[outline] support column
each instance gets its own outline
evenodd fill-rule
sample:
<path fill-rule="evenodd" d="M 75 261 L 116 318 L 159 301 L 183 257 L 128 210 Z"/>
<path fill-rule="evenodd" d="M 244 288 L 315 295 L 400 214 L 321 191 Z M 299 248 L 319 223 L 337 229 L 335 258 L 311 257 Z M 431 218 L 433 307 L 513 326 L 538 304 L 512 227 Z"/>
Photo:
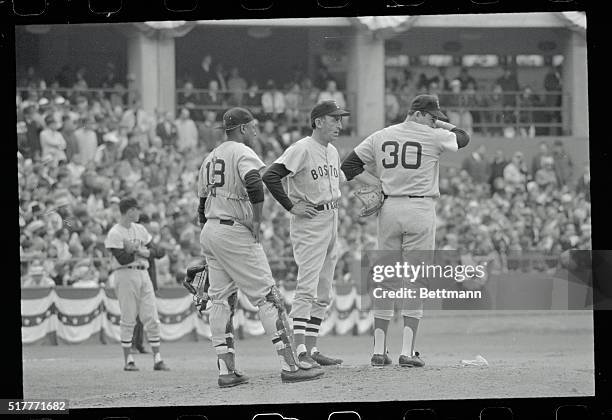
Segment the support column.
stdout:
<path fill-rule="evenodd" d="M 139 31 L 128 39 L 128 72 L 135 76 L 135 88 L 139 91 L 143 108 L 148 112 L 152 113 L 157 109 L 174 113 L 175 109 L 175 51 L 174 38 L 162 36 L 157 30 L 155 37 L 148 37 Z"/>
<path fill-rule="evenodd" d="M 570 30 L 564 53 L 563 72 L 563 92 L 571 94 L 571 101 L 564 101 L 564 107 L 569 114 L 571 131 L 572 136 L 589 137 L 588 122 L 588 92 L 587 69 L 587 46 L 585 36 Z"/>
<path fill-rule="evenodd" d="M 385 80 L 384 67 L 385 59 L 384 40 L 376 38 L 370 33 L 366 33 L 356 30 L 349 46 L 349 64 L 347 78 L 347 89 L 353 100 L 347 99 L 353 114 L 351 118 L 352 122 L 356 127 L 356 134 L 360 137 L 364 137 L 384 127 L 385 120 L 384 115 L 385 111 L 384 100 Z"/>

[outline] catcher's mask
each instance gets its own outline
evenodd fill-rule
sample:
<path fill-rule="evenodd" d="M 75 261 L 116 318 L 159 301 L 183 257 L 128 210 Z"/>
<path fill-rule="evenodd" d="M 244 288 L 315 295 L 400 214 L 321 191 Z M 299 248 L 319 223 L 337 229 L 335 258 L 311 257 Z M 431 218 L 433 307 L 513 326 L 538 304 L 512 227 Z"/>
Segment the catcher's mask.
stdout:
<path fill-rule="evenodd" d="M 206 305 L 209 299 L 207 291 L 209 286 L 208 277 L 208 267 L 206 263 L 201 263 L 187 268 L 186 276 L 183 282 L 184 287 L 193 295 L 193 300 L 194 304 L 201 314 L 206 309 Z"/>

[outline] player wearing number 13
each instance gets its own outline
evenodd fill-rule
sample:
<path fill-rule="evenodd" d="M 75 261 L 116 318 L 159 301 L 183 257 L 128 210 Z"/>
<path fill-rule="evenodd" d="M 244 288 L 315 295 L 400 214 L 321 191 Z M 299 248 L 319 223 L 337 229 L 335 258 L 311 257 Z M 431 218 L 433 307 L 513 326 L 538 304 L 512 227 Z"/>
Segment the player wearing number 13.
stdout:
<path fill-rule="evenodd" d="M 385 199 L 378 216 L 378 250 L 400 252 L 409 260 L 417 254 L 431 259 L 435 245 L 436 216 L 435 209 L 435 199 L 439 197 L 439 157 L 445 151 L 455 152 L 469 144 L 469 135 L 463 130 L 441 120 L 447 117 L 440 111 L 438 97 L 431 95 L 419 95 L 413 100 L 406 120 L 373 133 L 355 148 L 344 161 L 341 168 L 349 181 L 355 179 L 360 182 L 381 188 Z M 421 299 L 402 299 L 402 314 L 404 318 L 403 346 L 399 361 L 402 366 L 423 366 L 423 362 L 414 351 L 417 328 L 423 313 Z M 375 302 L 374 315 L 375 320 L 374 349 L 371 363 L 377 367 L 392 363 L 387 355 L 386 336 L 389 321 L 394 315 L 394 300 L 387 299 Z M 364 169 L 367 164 L 374 174 Z"/>

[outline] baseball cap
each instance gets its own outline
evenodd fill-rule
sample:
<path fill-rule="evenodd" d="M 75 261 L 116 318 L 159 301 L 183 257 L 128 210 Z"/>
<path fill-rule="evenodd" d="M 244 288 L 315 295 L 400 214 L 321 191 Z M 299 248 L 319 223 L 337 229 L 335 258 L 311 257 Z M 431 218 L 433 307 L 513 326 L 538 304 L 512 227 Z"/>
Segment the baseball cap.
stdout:
<path fill-rule="evenodd" d="M 446 115 L 441 112 L 438 97 L 433 95 L 419 95 L 414 98 L 411 104 L 410 111 L 422 111 L 427 112 L 440 119 L 448 119 Z"/>
<path fill-rule="evenodd" d="M 312 124 L 315 119 L 328 115 L 333 116 L 346 116 L 350 115 L 350 112 L 341 108 L 334 100 L 326 100 L 328 101 L 323 101 L 314 106 L 311 112 L 310 118 Z"/>
<path fill-rule="evenodd" d="M 246 124 L 254 120 L 254 118 L 250 111 L 244 108 L 237 107 L 227 110 L 223 116 L 223 124 L 215 128 L 227 130 L 225 131 L 231 130 L 241 125 Z"/>
<path fill-rule="evenodd" d="M 119 205 L 119 207 L 121 214 L 125 214 L 126 212 L 132 208 L 139 208 L 138 204 L 135 198 L 131 197 L 127 197 L 120 200 Z"/>

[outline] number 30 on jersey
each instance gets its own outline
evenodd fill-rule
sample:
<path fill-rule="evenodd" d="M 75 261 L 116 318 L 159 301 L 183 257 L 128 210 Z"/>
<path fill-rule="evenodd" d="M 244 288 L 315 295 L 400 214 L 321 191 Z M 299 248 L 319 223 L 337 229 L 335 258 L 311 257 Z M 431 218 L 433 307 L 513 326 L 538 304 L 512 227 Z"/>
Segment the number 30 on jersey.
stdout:
<path fill-rule="evenodd" d="M 389 169 L 397 167 L 400 162 L 403 168 L 408 169 L 416 169 L 420 167 L 422 154 L 422 147 L 420 143 L 411 141 L 407 141 L 403 143 L 400 151 L 400 144 L 396 141 L 387 141 L 382 144 L 382 151 L 390 155 L 382 160 L 382 164 L 384 168 Z"/>

